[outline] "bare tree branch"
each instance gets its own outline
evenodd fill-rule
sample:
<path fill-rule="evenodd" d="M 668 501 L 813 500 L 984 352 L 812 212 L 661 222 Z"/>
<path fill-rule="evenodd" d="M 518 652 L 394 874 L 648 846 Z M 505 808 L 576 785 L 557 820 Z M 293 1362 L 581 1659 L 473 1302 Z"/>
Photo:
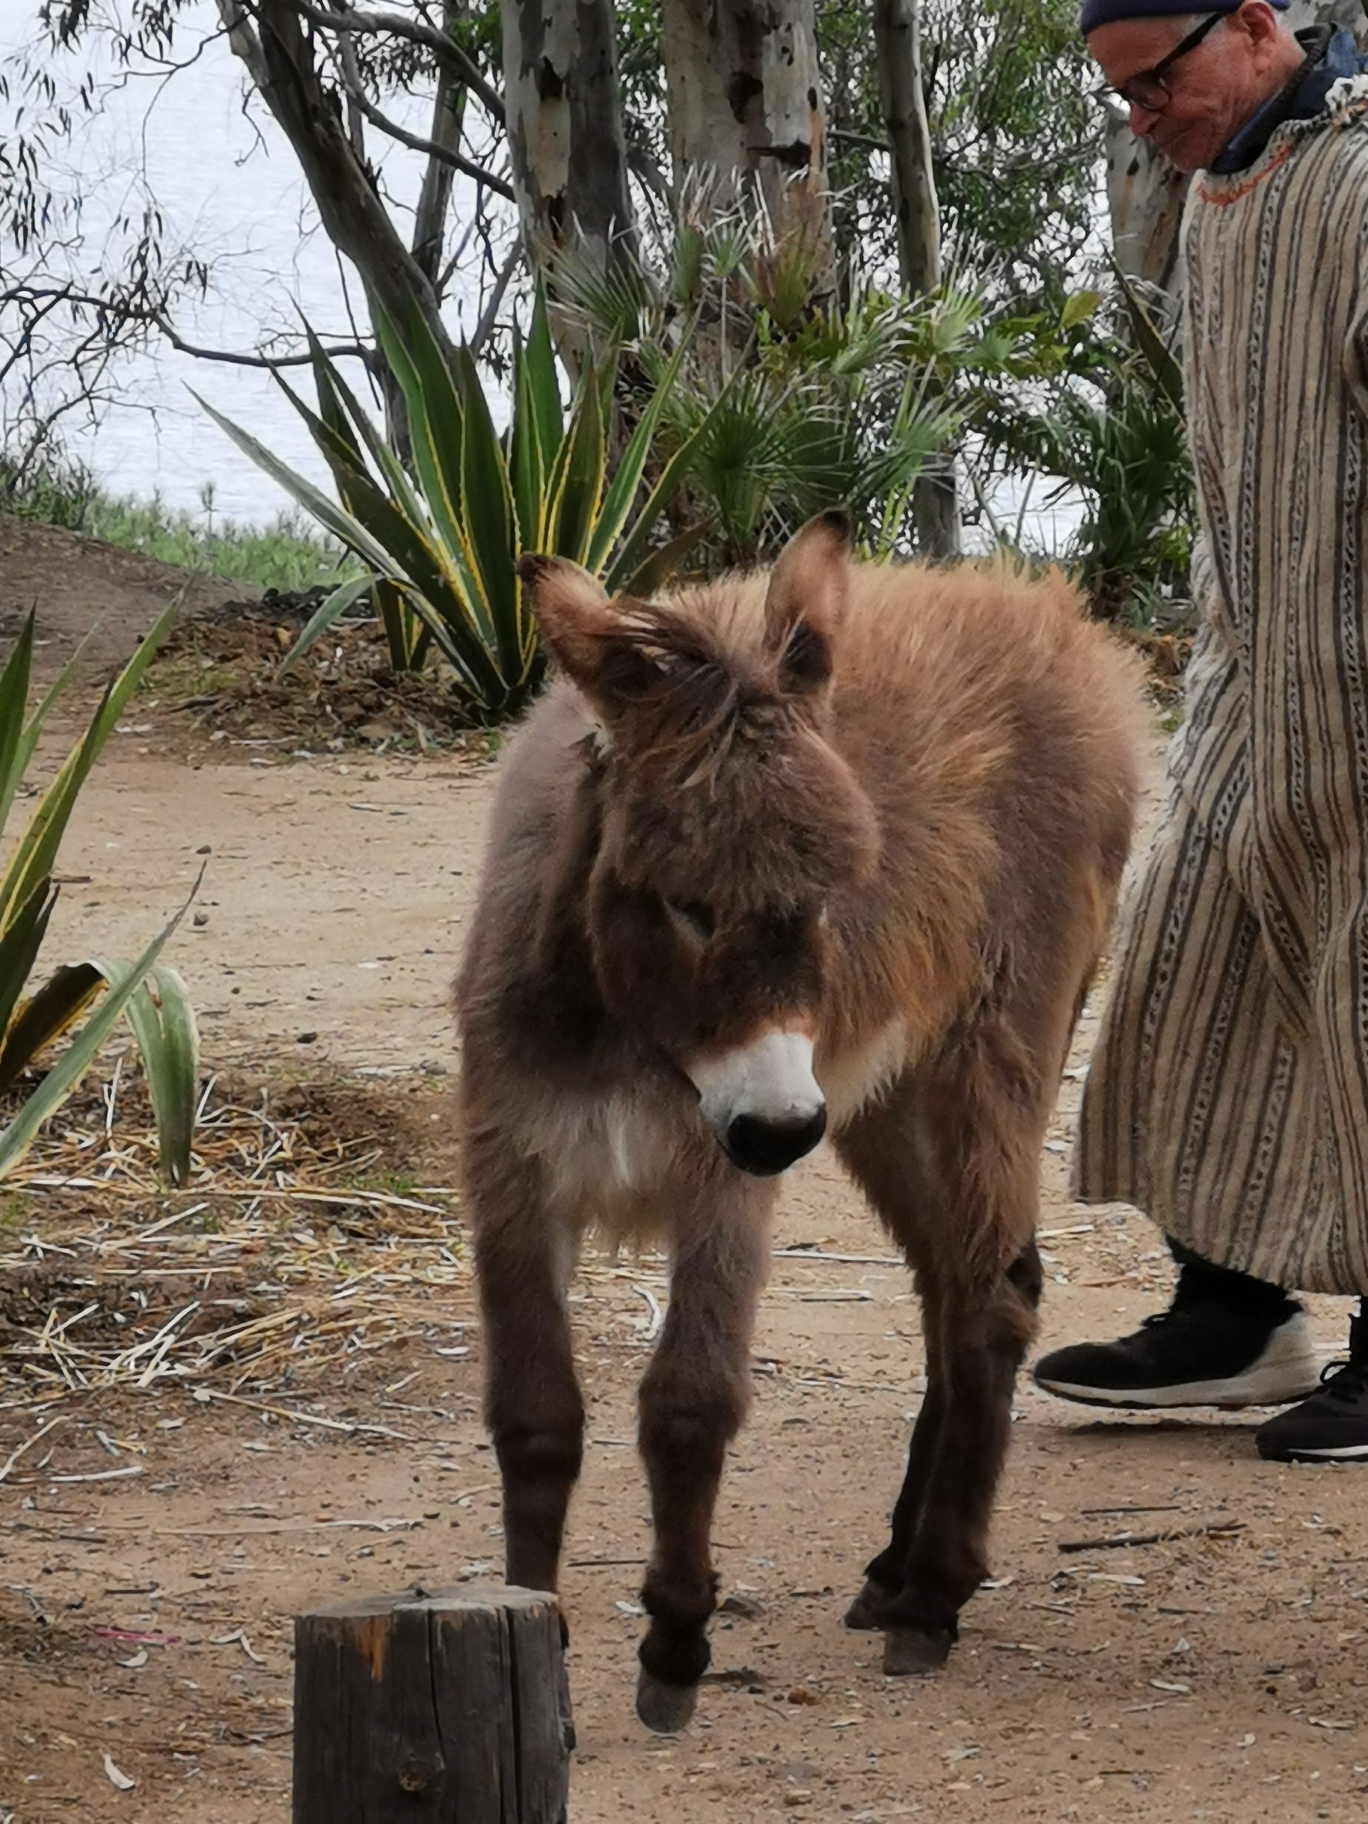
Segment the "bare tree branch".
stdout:
<path fill-rule="evenodd" d="M 309 365 L 314 357 L 308 352 L 285 356 L 250 354 L 209 348 L 187 342 L 160 310 L 68 287 L 25 286 L 6 291 L 0 298 L 4 302 L 14 302 L 35 307 L 31 322 L 36 325 L 42 318 L 63 306 L 92 311 L 100 318 L 131 325 L 140 325 L 157 332 L 177 351 L 210 361 L 264 370 Z M 326 346 L 323 352 L 333 358 L 370 358 L 370 352 L 364 344 L 357 342 Z M 92 331 L 91 341 L 104 340 L 104 330 Z"/>
<path fill-rule="evenodd" d="M 477 358 L 493 330 L 509 283 L 522 257 L 521 243 L 515 239 L 495 282 L 480 318 L 470 339 L 469 348 L 472 357 Z"/>
<path fill-rule="evenodd" d="M 361 114 L 387 136 L 412 150 L 420 152 L 470 177 L 510 202 L 515 200 L 514 190 L 507 181 L 480 166 L 457 151 L 428 138 L 413 134 L 388 118 L 366 95 L 354 57 L 343 37 L 340 57 L 342 81 L 349 97 Z"/>
<path fill-rule="evenodd" d="M 307 0 L 289 0 L 289 4 L 302 17 L 329 32 L 352 32 L 372 36 L 388 34 L 423 46 L 452 70 L 481 102 L 498 125 L 504 124 L 504 104 L 498 93 L 488 82 L 472 59 L 444 32 L 393 13 L 368 13 L 353 9 L 327 11 L 310 5 Z"/>

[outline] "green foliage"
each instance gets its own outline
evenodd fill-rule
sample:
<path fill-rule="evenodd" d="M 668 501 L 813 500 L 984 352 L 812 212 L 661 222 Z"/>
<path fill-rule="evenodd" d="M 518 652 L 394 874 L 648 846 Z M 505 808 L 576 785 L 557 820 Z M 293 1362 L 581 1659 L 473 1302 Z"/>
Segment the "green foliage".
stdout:
<path fill-rule="evenodd" d="M 58 896 L 51 876 L 61 840 L 85 779 L 176 616 L 174 601 L 164 612 L 127 665 L 109 685 L 85 733 L 39 799 L 0 877 L 0 1093 L 7 1091 L 44 1048 L 70 1030 L 102 993 L 103 1001 L 0 1136 L 0 1176 L 17 1164 L 41 1125 L 74 1088 L 118 1018 L 127 1013 L 142 1057 L 157 1121 L 163 1170 L 180 1183 L 188 1176 L 196 1092 L 197 1046 L 193 1008 L 177 973 L 156 966 L 158 954 L 184 914 L 184 907 L 134 962 L 93 960 L 61 966 L 41 987 L 25 994 Z M 28 706 L 35 620 L 31 613 L 0 675 L 0 837 L 49 711 L 70 678 L 77 654 L 31 713 Z"/>
<path fill-rule="evenodd" d="M 567 411 L 562 400 L 545 307 L 538 298 L 526 342 L 516 341 L 508 427 L 498 434 L 473 359 L 462 347 L 452 371 L 416 309 L 404 338 L 388 321 L 381 324 L 384 352 L 404 394 L 412 445 L 408 466 L 376 430 L 331 361 L 313 344 L 318 412 L 285 388 L 331 467 L 339 498 L 336 504 L 218 412 L 205 408 L 231 437 L 369 568 L 366 574 L 339 587 L 305 628 L 286 663 L 296 659 L 368 586 L 377 586 L 395 667 L 416 665 L 431 640 L 454 670 L 463 713 L 471 723 L 489 725 L 514 714 L 540 686 L 545 664 L 515 564 L 525 550 L 565 556 L 585 566 L 613 590 L 646 591 L 663 580 L 701 534 L 696 527 L 653 549 L 655 530 L 691 465 L 709 415 L 657 465 L 654 458 L 661 417 L 678 374 L 682 351 L 662 366 L 614 465 L 610 458 L 615 349 L 585 367 Z"/>
<path fill-rule="evenodd" d="M 1040 465 L 1085 498 L 1088 507 L 1066 554 L 1099 617 L 1146 625 L 1166 624 L 1182 618 L 1196 514 L 1195 492 L 1185 432 L 1181 370 L 1164 327 L 1126 279 L 1118 274 L 1119 296 L 1115 302 L 1117 329 L 1094 328 L 1079 350 L 1077 362 L 1038 419 Z"/>
<path fill-rule="evenodd" d="M 93 479 L 84 466 L 51 452 L 28 458 L 6 451 L 0 453 L 0 509 L 26 520 L 76 531 L 82 530 L 96 489 Z"/>
<path fill-rule="evenodd" d="M 821 251 L 798 233 L 779 238 L 755 206 L 716 208 L 703 184 L 686 191 L 669 244 L 655 247 L 636 269 L 624 263 L 607 279 L 562 266 L 557 275 L 563 296 L 597 340 L 623 347 L 617 394 L 627 416 L 664 391 L 661 451 L 691 448 L 686 494 L 672 507 L 677 522 L 707 520 L 712 530 L 699 552 L 704 566 L 765 561 L 813 512 L 844 504 L 866 549 L 882 554 L 913 545 L 911 495 L 919 477 L 944 471 L 961 426 L 946 383 L 972 356 L 984 333 L 978 302 L 951 292 L 910 303 L 863 282 L 853 285 L 848 302 L 814 303 L 814 268 Z M 667 365 L 677 377 L 662 390 Z"/>
<path fill-rule="evenodd" d="M 90 497 L 80 529 L 108 542 L 200 575 L 219 577 L 254 589 L 294 593 L 331 583 L 355 569 L 336 540 L 317 537 L 303 517 L 294 511 L 279 514 L 263 528 L 244 526 L 215 514 L 212 491 L 205 489 L 203 519 L 188 512 L 171 512 L 156 495 L 148 503 L 112 497 L 98 490 Z"/>
<path fill-rule="evenodd" d="M 1090 94 L 1097 81 L 1077 27 L 1077 0 L 924 0 L 921 27 L 923 73 L 947 266 L 979 275 L 994 298 L 1010 302 L 1059 296 L 1094 231 L 1096 175 L 1102 152 L 1102 117 Z M 867 0 L 826 0 L 817 7 L 817 31 L 828 100 L 831 184 L 835 197 L 835 239 L 845 261 L 896 270 L 895 224 L 888 202 L 885 144 Z"/>
<path fill-rule="evenodd" d="M 84 466 L 52 456 L 37 465 L 23 465 L 0 454 L 0 508 L 22 519 L 84 534 L 198 575 L 218 577 L 253 588 L 290 593 L 306 591 L 356 569 L 337 541 L 317 537 L 299 512 L 281 513 L 264 528 L 245 527 L 216 513 L 211 485 L 202 491 L 203 517 L 168 509 L 158 495 L 146 502 L 112 495 L 99 487 Z"/>

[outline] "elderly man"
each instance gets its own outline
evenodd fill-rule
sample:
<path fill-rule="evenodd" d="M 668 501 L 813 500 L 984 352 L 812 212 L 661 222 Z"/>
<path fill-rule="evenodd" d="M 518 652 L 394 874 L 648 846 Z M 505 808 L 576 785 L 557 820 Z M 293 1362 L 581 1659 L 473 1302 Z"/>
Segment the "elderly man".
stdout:
<path fill-rule="evenodd" d="M 1187 716 L 1170 749 L 1165 819 L 1137 880 L 1082 1112 L 1076 1190 L 1085 1202 L 1130 1202 L 1162 1226 L 1180 1268 L 1172 1305 L 1119 1342 L 1064 1347 L 1036 1364 L 1037 1383 L 1066 1398 L 1121 1407 L 1298 1403 L 1264 1423 L 1256 1437 L 1262 1455 L 1286 1460 L 1368 1459 L 1368 931 L 1368 64 L 1348 34 L 1325 27 L 1292 34 L 1269 0 L 1235 0 L 1194 18 L 1187 0 L 1085 0 L 1081 29 L 1136 131 L 1194 179 L 1185 218 L 1187 404 L 1201 525 L 1193 582 L 1202 621 L 1187 679 Z M 1347 1362 L 1318 1383 L 1305 1312 L 1288 1289 L 1361 1295 Z"/>

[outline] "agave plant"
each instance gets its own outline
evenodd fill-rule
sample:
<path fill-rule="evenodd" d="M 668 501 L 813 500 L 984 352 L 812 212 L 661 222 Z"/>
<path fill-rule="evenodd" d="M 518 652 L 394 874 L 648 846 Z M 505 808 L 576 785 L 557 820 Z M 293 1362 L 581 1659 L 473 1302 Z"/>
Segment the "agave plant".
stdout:
<path fill-rule="evenodd" d="M 526 340 L 515 345 L 509 424 L 497 434 L 472 355 L 460 347 L 452 369 L 416 309 L 404 338 L 387 320 L 380 323 L 384 353 L 404 395 L 412 451 L 409 467 L 377 429 L 315 340 L 312 345 L 318 412 L 285 387 L 331 469 L 339 499 L 335 502 L 212 407 L 204 408 L 236 443 L 367 566 L 366 574 L 343 583 L 321 606 L 286 659 L 289 665 L 368 589 L 376 588 L 396 664 L 418 664 L 429 640 L 452 665 L 464 714 L 473 723 L 494 723 L 517 711 L 539 687 L 545 667 L 515 561 L 524 550 L 570 557 L 603 579 L 609 590 L 645 593 L 667 577 L 703 532 L 696 526 L 653 549 L 656 527 L 692 463 L 704 426 L 676 444 L 664 464 L 653 462 L 661 414 L 683 358 L 684 344 L 664 366 L 613 468 L 609 458 L 615 349 L 584 367 L 568 409 L 563 406 L 544 302 L 538 298 Z"/>
<path fill-rule="evenodd" d="M 127 1016 L 143 1061 L 158 1129 L 162 1169 L 177 1183 L 188 1177 L 197 1088 L 197 1033 L 192 1005 L 180 976 L 156 960 L 184 913 L 184 906 L 135 960 L 93 959 L 60 967 L 39 987 L 25 994 L 59 893 L 51 875 L 64 831 L 86 777 L 176 615 L 173 601 L 106 692 L 85 733 L 40 798 L 0 878 L 0 1095 L 11 1089 L 22 1071 L 49 1045 L 69 1031 L 100 996 L 104 999 L 0 1135 L 0 1177 L 19 1161 L 43 1123 L 76 1086 L 120 1016 Z M 0 675 L 0 836 L 50 709 L 70 679 L 78 652 L 30 714 L 28 705 L 35 621 L 31 613 Z"/>

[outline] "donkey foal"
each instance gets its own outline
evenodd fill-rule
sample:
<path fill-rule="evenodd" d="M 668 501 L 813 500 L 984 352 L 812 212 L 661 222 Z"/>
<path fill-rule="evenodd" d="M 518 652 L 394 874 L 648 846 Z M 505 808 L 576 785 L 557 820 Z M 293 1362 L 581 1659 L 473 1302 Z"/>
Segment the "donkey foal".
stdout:
<path fill-rule="evenodd" d="M 1042 1277 L 1034 1244 L 1039 1155 L 1074 1020 L 1108 930 L 1131 831 L 1141 710 L 1131 662 L 1080 611 L 1058 574 L 1035 583 L 998 564 L 938 570 L 852 565 L 839 515 L 804 527 L 770 573 L 733 577 L 653 603 L 610 599 L 583 571 L 559 559 L 523 560 L 543 638 L 565 676 L 535 708 L 505 763 L 474 926 L 457 998 L 463 1037 L 463 1146 L 488 1356 L 487 1410 L 502 1473 L 508 1580 L 554 1591 L 568 1501 L 581 1465 L 583 1417 L 564 1298 L 579 1234 L 592 1223 L 614 1238 L 661 1236 L 671 1259 L 671 1299 L 662 1337 L 641 1385 L 639 1438 L 655 1517 L 637 1709 L 658 1730 L 684 1724 L 709 1657 L 706 1627 L 717 1600 L 709 1531 L 726 1449 L 746 1413 L 754 1316 L 769 1253 L 776 1178 L 827 1133 L 913 1269 L 923 1308 L 928 1380 L 887 1545 L 871 1562 L 847 1624 L 886 1631 L 886 1671 L 932 1671 L 949 1654 L 960 1609 L 985 1576 L 989 1511 L 1007 1440 L 1013 1379 L 1033 1330 Z"/>

